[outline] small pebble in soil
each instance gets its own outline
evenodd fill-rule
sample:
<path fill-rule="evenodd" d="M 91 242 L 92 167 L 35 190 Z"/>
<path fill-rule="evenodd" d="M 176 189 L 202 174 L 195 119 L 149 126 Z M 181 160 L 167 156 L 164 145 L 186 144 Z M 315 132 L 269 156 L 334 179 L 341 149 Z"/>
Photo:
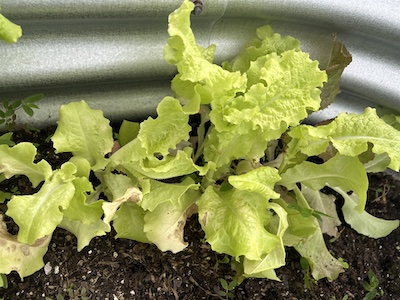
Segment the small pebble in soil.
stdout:
<path fill-rule="evenodd" d="M 52 266 L 51 266 L 50 262 L 47 262 L 44 267 L 44 272 L 47 276 L 48 275 L 50 274 L 52 270 Z"/>

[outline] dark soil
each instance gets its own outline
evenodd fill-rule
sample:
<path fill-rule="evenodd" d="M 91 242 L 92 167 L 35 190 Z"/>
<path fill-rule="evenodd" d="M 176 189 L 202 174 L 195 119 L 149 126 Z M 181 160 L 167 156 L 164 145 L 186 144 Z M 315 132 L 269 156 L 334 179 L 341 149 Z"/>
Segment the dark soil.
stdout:
<path fill-rule="evenodd" d="M 54 234 L 44 261 L 50 271 L 46 274 L 43 269 L 21 281 L 17 273 L 13 272 L 8 276 L 9 285 L 8 289 L 0 289 L 0 299 L 175 299 L 229 299 L 218 295 L 222 289 L 219 279 L 225 279 L 228 283 L 235 277 L 229 263 L 224 262 L 224 256 L 214 253 L 208 244 L 203 241 L 204 235 L 194 215 L 188 222 L 185 231 L 185 238 L 189 245 L 185 250 L 177 254 L 163 253 L 154 246 L 123 239 L 114 239 L 112 234 L 96 238 L 82 252 L 76 252 L 76 238 L 65 230 L 57 229 Z M 346 295 L 351 299 L 363 299 L 367 293 L 363 287 L 363 281 L 367 279 L 367 271 L 372 271 L 379 280 L 378 299 L 400 299 L 400 227 L 387 237 L 377 240 L 361 236 L 345 224 L 340 227 L 341 236 L 333 243 L 326 237 L 327 244 L 334 257 L 341 257 L 349 264 L 349 268 L 334 282 L 323 280 L 313 282 L 307 287 L 304 280 L 305 272 L 301 269 L 297 252 L 289 248 L 287 255 L 287 265 L 276 271 L 282 282 L 263 279 L 247 279 L 234 289 L 234 299 L 341 299 Z M 370 175 L 370 187 L 367 211 L 378 217 L 389 219 L 400 219 L 400 178 L 387 174 Z M 26 134 L 22 131 L 15 134 L 15 141 L 31 141 L 39 144 L 39 157 L 47 160 L 55 167 L 67 159 L 69 155 L 55 155 L 50 142 L 44 140 L 51 134 L 51 130 Z M 21 193 L 32 193 L 31 189 L 24 178 L 20 177 L 1 184 L 0 189 L 8 192 L 17 184 Z M 0 205 L 0 211 L 4 211 L 5 207 Z"/>

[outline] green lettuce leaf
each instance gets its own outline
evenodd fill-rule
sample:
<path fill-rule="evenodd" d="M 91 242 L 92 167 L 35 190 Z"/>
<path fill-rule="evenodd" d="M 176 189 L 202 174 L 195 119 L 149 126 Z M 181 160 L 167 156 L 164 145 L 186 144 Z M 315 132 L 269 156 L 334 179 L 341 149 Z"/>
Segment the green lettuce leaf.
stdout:
<path fill-rule="evenodd" d="M 319 212 L 321 212 L 326 215 L 319 215 L 320 219 L 318 220 L 322 233 L 325 233 L 333 237 L 338 237 L 339 233 L 338 234 L 337 226 L 341 225 L 339 218 L 336 211 L 335 198 L 331 195 L 327 195 L 319 191 L 312 190 L 306 186 L 302 186 L 301 191 L 308 203 L 311 208 Z"/>
<path fill-rule="evenodd" d="M 212 63 L 215 49 L 215 45 L 205 48 L 197 45 L 192 31 L 190 27 L 190 16 L 194 6 L 192 2 L 185 0 L 179 9 L 170 14 L 168 32 L 170 37 L 164 51 L 164 55 L 165 59 L 168 63 L 176 65 L 179 73 L 172 82 L 172 88 L 178 97 L 198 102 L 200 94 L 201 103 L 208 104 L 214 99 L 225 96 L 234 97 L 237 92 L 244 91 L 246 84 L 246 76 L 242 76 L 239 72 L 230 72 Z"/>
<path fill-rule="evenodd" d="M 109 201 L 112 202 L 117 199 L 123 197 L 128 189 L 134 187 L 138 187 L 138 183 L 136 179 L 130 177 L 123 174 L 116 174 L 107 172 L 101 176 L 102 190 L 106 195 Z"/>
<path fill-rule="evenodd" d="M 147 237 L 144 231 L 144 218 L 146 211 L 137 204 L 132 202 L 124 202 L 120 207 L 116 213 L 113 219 L 113 226 L 117 233 L 115 238 L 124 238 L 133 240 L 138 241 L 144 243 L 151 243 Z"/>
<path fill-rule="evenodd" d="M 74 156 L 70 158 L 69 162 L 73 163 L 76 166 L 77 170 L 75 174 L 76 177 L 82 177 L 89 178 L 90 174 L 91 168 L 90 164 L 88 160 L 82 157 L 76 156 Z"/>
<path fill-rule="evenodd" d="M 37 163 L 33 163 L 37 152 L 36 148 L 33 144 L 24 142 L 16 145 L 12 147 L 5 145 L 0 145 L 0 173 L 3 173 L 7 179 L 15 175 L 25 175 L 29 178 L 34 188 L 41 182 L 48 179 L 52 173 L 52 168 L 46 161 L 42 160 Z"/>
<path fill-rule="evenodd" d="M 288 201 L 284 200 L 281 198 L 272 201 L 278 204 L 286 210 L 287 216 L 287 220 L 289 225 L 283 236 L 283 241 L 284 245 L 292 247 L 297 244 L 302 240 L 307 237 L 313 234 L 318 226 L 314 221 L 314 217 L 310 216 L 309 217 L 305 217 L 297 210 L 288 205 L 288 204 L 296 201 L 291 199 Z M 286 198 L 287 196 L 282 191 L 282 196 Z"/>
<path fill-rule="evenodd" d="M 187 141 L 189 138 L 189 133 L 191 129 L 188 123 L 189 119 L 188 115 L 184 113 L 178 100 L 171 97 L 165 97 L 159 104 L 157 110 L 158 115 L 156 119 L 150 118 L 141 123 L 139 133 L 137 137 L 141 142 L 141 146 L 146 152 L 146 156 L 164 156 L 168 155 L 170 149 L 176 149 L 177 145 L 182 141 Z"/>
<path fill-rule="evenodd" d="M 301 183 L 315 191 L 317 191 L 328 185 L 331 187 L 340 187 L 347 191 L 353 191 L 360 197 L 360 201 L 358 204 L 356 209 L 360 212 L 364 209 L 366 201 L 368 185 L 368 179 L 363 166 L 357 157 L 345 156 L 338 154 L 323 164 L 316 164 L 306 161 L 292 168 L 281 174 L 282 179 L 278 184 L 282 185 L 292 191 L 296 186 L 296 183 Z"/>
<path fill-rule="evenodd" d="M 206 161 L 214 163 L 215 168 L 220 168 L 229 164 L 235 159 L 257 160 L 263 156 L 267 145 L 267 141 L 263 141 L 260 130 L 249 131 L 247 134 L 240 135 L 230 131 L 219 132 L 213 127 L 207 135 L 204 150 L 204 157 Z"/>
<path fill-rule="evenodd" d="M 187 219 L 193 212 L 193 205 L 199 197 L 199 192 L 189 189 L 184 195 L 180 196 L 179 190 L 176 194 L 178 198 L 174 202 L 168 201 L 160 204 L 152 211 L 147 212 L 144 217 L 144 231 L 148 239 L 155 244 L 156 244 L 159 249 L 163 251 L 169 251 L 176 253 L 187 247 L 188 243 L 184 241 L 184 229 Z"/>
<path fill-rule="evenodd" d="M 114 144 L 112 133 L 112 129 L 109 124 L 109 120 L 103 117 L 103 112 L 99 110 L 92 110 L 84 101 L 80 101 L 61 106 L 59 113 L 59 117 L 58 126 L 52 138 L 53 143 L 57 153 L 64 152 L 71 152 L 75 156 L 80 156 L 88 160 L 93 170 L 98 170 L 104 168 L 108 161 L 104 156 L 110 152 Z"/>
<path fill-rule="evenodd" d="M 114 199 L 113 198 L 113 202 L 103 202 L 102 207 L 102 208 L 104 212 L 104 217 L 103 221 L 107 224 L 109 225 L 120 206 L 126 202 L 130 202 L 137 203 L 142 199 L 142 192 L 136 187 L 129 187 L 125 192 L 120 198 Z"/>
<path fill-rule="evenodd" d="M 231 98 L 223 97 L 213 100 L 210 120 L 215 126 L 208 135 L 204 152 L 205 160 L 214 162 L 218 168 L 230 163 L 233 159 L 258 159 L 264 154 L 268 141 L 279 138 L 290 126 L 295 126 L 308 115 L 308 110 L 318 110 L 320 101 L 318 89 L 326 78 L 326 74 L 318 69 L 318 63 L 309 59 L 308 54 L 291 50 L 282 53 L 280 56 L 274 53 L 259 58 L 251 63 L 248 73 L 249 81 L 253 82 L 248 91 Z"/>
<path fill-rule="evenodd" d="M 330 143 L 343 155 L 352 156 L 356 156 L 368 150 L 368 143 L 373 144 L 372 153 L 379 154 L 387 153 L 391 160 L 389 168 L 399 172 L 400 162 L 400 132 L 385 122 L 377 116 L 375 108 L 366 108 L 362 115 L 341 113 L 335 120 L 328 124 L 316 127 L 305 125 L 298 126 L 292 129 L 289 134 L 293 139 L 289 144 L 289 152 L 293 153 L 299 151 L 310 156 L 324 153 Z"/>
<path fill-rule="evenodd" d="M 138 161 L 133 161 L 120 164 L 120 168 L 131 173 L 137 177 L 141 177 L 146 176 L 155 179 L 164 179 L 177 177 L 193 173 L 199 171 L 200 175 L 204 175 L 208 171 L 209 167 L 207 165 L 203 167 L 195 165 L 191 157 L 192 153 L 192 148 L 187 147 L 182 150 L 177 151 L 176 155 L 168 155 L 160 159 L 153 157 L 148 157 Z"/>
<path fill-rule="evenodd" d="M 396 129 L 400 131 L 400 117 L 399 115 L 395 115 L 391 114 L 392 115 L 386 115 L 382 117 L 382 120 Z"/>
<path fill-rule="evenodd" d="M 200 187 L 191 178 L 187 177 L 181 183 L 169 184 L 154 180 L 148 180 L 149 188 L 150 189 L 148 193 L 144 193 L 143 197 L 139 204 L 144 210 L 152 211 L 156 209 L 157 206 L 162 204 L 165 202 L 169 202 L 173 204 L 180 203 L 181 199 L 189 189 L 196 190 Z"/>
<path fill-rule="evenodd" d="M 44 183 L 40 190 L 35 195 L 13 196 L 9 202 L 6 214 L 12 218 L 19 227 L 18 238 L 19 242 L 32 245 L 40 238 L 51 235 L 54 230 L 61 222 L 63 218 L 63 210 L 67 209 L 75 194 L 75 187 L 73 183 L 74 175 L 76 168 L 72 163 L 67 162 L 61 166 L 61 169 L 55 172 L 49 180 Z"/>
<path fill-rule="evenodd" d="M 280 197 L 280 195 L 274 191 L 274 186 L 281 178 L 278 174 L 278 170 L 270 167 L 260 167 L 241 175 L 233 175 L 228 177 L 229 183 L 234 187 L 240 190 L 246 190 L 250 192 L 255 192 L 260 194 L 269 199 L 275 199 Z"/>
<path fill-rule="evenodd" d="M 271 271 L 285 265 L 285 250 L 283 240 L 283 236 L 289 225 L 287 218 L 287 214 L 284 208 L 278 204 L 274 203 L 269 203 L 268 208 L 274 211 L 277 215 L 273 218 L 279 218 L 278 225 L 276 229 L 277 235 L 280 241 L 276 248 L 259 260 L 250 260 L 245 258 L 243 263 L 244 267 L 245 277 L 264 277 L 269 278 L 275 280 L 279 280 L 276 276 L 274 272 L 272 274 Z"/>
<path fill-rule="evenodd" d="M 300 121 L 308 116 L 308 110 L 317 110 L 320 105 L 320 91 L 317 87 L 322 87 L 323 82 L 326 81 L 326 74 L 318 69 L 318 61 L 312 61 L 307 53 L 290 50 L 279 55 L 274 53 L 259 58 L 251 64 L 248 74 L 249 80 L 252 84 L 249 89 L 244 95 L 233 98 L 220 98 L 213 101 L 213 109 L 209 115 L 218 132 L 229 130 L 240 135 L 259 128 L 265 141 L 276 139 L 290 126 L 298 125 Z"/>
<path fill-rule="evenodd" d="M 122 169 L 137 177 L 142 177 L 144 176 L 156 179 L 162 179 L 176 177 L 199 171 L 202 175 L 208 171 L 208 166 L 202 167 L 196 166 L 191 158 L 192 154 L 192 147 L 180 147 L 181 142 L 189 140 L 189 133 L 191 128 L 188 124 L 189 119 L 188 115 L 184 112 L 178 100 L 171 97 L 167 97 L 162 100 L 157 109 L 158 115 L 156 119 L 150 118 L 141 123 L 140 129 L 137 138 L 128 143 L 111 156 L 111 164 L 116 168 Z"/>
<path fill-rule="evenodd" d="M 18 241 L 16 236 L 11 235 L 7 232 L 6 225 L 3 220 L 3 215 L 0 214 L 0 262 L 1 260 L 0 269 L 0 274 L 8 274 L 12 271 L 16 271 L 20 275 L 21 279 L 32 274 L 44 266 L 43 257 L 47 251 L 51 239 L 51 235 L 39 239 L 32 245 L 25 244 Z"/>
<path fill-rule="evenodd" d="M 77 240 L 77 251 L 81 251 L 85 247 L 87 246 L 94 237 L 101 236 L 107 234 L 105 233 L 110 231 L 109 226 L 102 221 L 103 220 L 98 220 L 92 223 L 84 223 L 79 220 L 70 220 L 66 217 L 64 217 L 60 224 L 56 227 L 64 228 L 63 229 L 67 230 L 76 236 Z"/>
<path fill-rule="evenodd" d="M 374 217 L 365 211 L 359 212 L 355 210 L 359 203 L 359 200 L 356 194 L 348 195 L 345 191 L 338 187 L 332 188 L 341 195 L 344 199 L 344 204 L 342 208 L 343 215 L 346 222 L 355 230 L 359 233 L 373 238 L 380 238 L 384 237 L 388 235 L 394 230 L 399 227 L 399 220 L 386 220 Z"/>
<path fill-rule="evenodd" d="M 63 211 L 64 217 L 68 218 L 71 221 L 78 220 L 85 224 L 93 223 L 97 221 L 102 217 L 103 213 L 102 206 L 103 200 L 96 201 L 91 203 L 87 203 L 87 199 L 88 197 L 87 192 L 93 192 L 93 187 L 88 178 L 84 177 L 77 177 L 72 182 L 75 188 L 75 193 L 70 202 L 68 208 Z"/>
<path fill-rule="evenodd" d="M 22 35 L 22 30 L 20 26 L 15 24 L 9 20 L 1 14 L 0 15 L 0 40 L 4 40 L 6 42 L 11 44 L 17 42 L 17 41 Z"/>
<path fill-rule="evenodd" d="M 311 216 L 303 218 L 308 219 L 316 225 L 316 229 L 314 233 L 300 240 L 294 247 L 299 254 L 307 260 L 311 268 L 314 279 L 317 280 L 321 279 L 325 277 L 331 281 L 336 279 L 340 273 L 344 271 L 343 266 L 338 260 L 334 258 L 326 247 L 325 241 L 321 229 L 318 225 L 317 219 Z M 297 186 L 294 190 L 298 204 L 302 207 L 309 209 L 311 208 Z"/>
<path fill-rule="evenodd" d="M 223 63 L 224 68 L 228 69 L 232 71 L 241 71 L 239 72 L 244 73 L 249 69 L 251 62 L 256 61 L 259 57 L 274 53 L 280 54 L 284 52 L 289 50 L 293 50 L 300 51 L 300 41 L 290 36 L 282 38 L 280 34 L 274 33 L 269 25 L 266 25 L 261 27 L 257 28 L 256 32 L 257 38 L 251 41 L 243 51 L 234 59 L 229 63 Z"/>
<path fill-rule="evenodd" d="M 338 277 L 340 273 L 344 272 L 343 266 L 338 260 L 334 258 L 326 247 L 324 239 L 321 231 L 318 227 L 314 234 L 311 235 L 301 241 L 296 245 L 294 247 L 299 254 L 303 257 L 306 258 L 312 270 L 312 275 L 316 281 L 325 277 L 330 281 L 334 280 Z"/>
<path fill-rule="evenodd" d="M 363 164 L 366 172 L 382 172 L 386 170 L 389 165 L 391 161 L 391 160 L 387 153 L 381 153 L 383 154 L 375 155 L 373 159 Z"/>
<path fill-rule="evenodd" d="M 121 146 L 128 144 L 128 143 L 136 138 L 139 132 L 140 128 L 140 123 L 136 122 L 126 121 L 128 120 L 123 120 L 119 130 L 119 137 L 118 139 Z"/>
<path fill-rule="evenodd" d="M 252 193 L 235 189 L 232 189 L 226 192 L 218 192 L 210 185 L 203 194 L 198 202 L 199 220 L 205 233 L 207 242 L 211 244 L 212 249 L 220 253 L 225 253 L 238 259 L 241 255 L 250 260 L 259 260 L 263 258 L 265 254 L 272 252 L 280 243 L 279 237 L 274 234 L 267 231 L 265 227 L 271 217 L 271 213 L 267 208 L 269 203 L 267 199 L 257 193 Z"/>

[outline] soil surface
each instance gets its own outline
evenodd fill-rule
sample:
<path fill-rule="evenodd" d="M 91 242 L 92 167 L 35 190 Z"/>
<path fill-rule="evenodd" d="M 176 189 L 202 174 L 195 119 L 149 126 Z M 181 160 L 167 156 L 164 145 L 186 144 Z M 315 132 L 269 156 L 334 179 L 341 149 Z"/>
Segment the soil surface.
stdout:
<path fill-rule="evenodd" d="M 183 251 L 174 255 L 169 252 L 163 253 L 154 246 L 124 239 L 114 239 L 113 234 L 93 239 L 89 246 L 77 253 L 75 236 L 59 228 L 55 231 L 47 253 L 44 258 L 45 268 L 21 281 L 17 273 L 13 272 L 8 276 L 9 289 L 0 289 L 0 299 L 186 299 L 347 299 L 363 299 L 367 292 L 363 286 L 369 271 L 373 272 L 379 280 L 378 294 L 376 299 L 400 299 L 400 227 L 385 238 L 375 240 L 358 234 L 344 223 L 339 227 L 341 234 L 337 240 L 332 242 L 326 236 L 327 246 L 335 257 L 342 257 L 350 267 L 333 282 L 322 280 L 306 284 L 304 279 L 308 274 L 301 268 L 297 252 L 292 249 L 287 250 L 287 265 L 277 270 L 277 274 L 281 282 L 264 279 L 247 279 L 234 289 L 232 296 L 220 296 L 219 292 L 224 291 L 220 283 L 220 279 L 231 282 L 235 274 L 224 255 L 216 254 L 203 239 L 204 235 L 194 215 L 188 222 L 185 229 L 185 239 L 190 245 Z M 400 177 L 384 173 L 371 175 L 367 209 L 373 215 L 387 219 L 400 219 Z M 56 155 L 48 138 L 54 128 L 46 131 L 28 133 L 21 131 L 14 134 L 15 141 L 30 141 L 38 144 L 39 153 L 38 158 L 44 158 L 55 167 L 68 159 L 68 155 Z M 0 191 L 11 191 L 16 185 L 22 194 L 33 192 L 28 181 L 22 176 L 0 184 Z M 5 205 L 0 203 L 0 212 L 4 213 Z"/>

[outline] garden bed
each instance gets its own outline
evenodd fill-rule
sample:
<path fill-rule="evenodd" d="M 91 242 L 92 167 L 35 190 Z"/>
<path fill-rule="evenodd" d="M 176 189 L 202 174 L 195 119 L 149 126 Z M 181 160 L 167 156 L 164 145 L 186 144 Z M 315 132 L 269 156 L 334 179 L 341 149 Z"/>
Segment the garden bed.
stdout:
<path fill-rule="evenodd" d="M 204 235 L 196 216 L 192 216 L 185 228 L 185 239 L 190 245 L 180 253 L 162 252 L 155 246 L 124 239 L 114 239 L 113 233 L 93 239 L 89 245 L 78 253 L 75 236 L 61 229 L 56 229 L 44 260 L 46 267 L 21 281 L 17 273 L 13 272 L 8 277 L 9 285 L 8 289 L 0 289 L 0 298 L 9 299 L 97 299 L 226 299 L 218 294 L 223 290 L 219 280 L 224 279 L 229 283 L 235 275 L 225 257 L 212 251 L 209 245 L 203 241 Z M 363 282 L 368 279 L 368 272 L 372 271 L 379 281 L 378 293 L 381 299 L 397 299 L 400 295 L 400 227 L 385 238 L 373 239 L 361 235 L 343 223 L 339 228 L 341 233 L 339 238 L 331 243 L 326 235 L 326 244 L 335 257 L 342 257 L 350 267 L 333 282 L 322 279 L 316 283 L 310 280 L 308 287 L 304 279 L 307 272 L 301 268 L 299 254 L 291 247 L 287 252 L 286 265 L 276 271 L 281 282 L 264 279 L 247 279 L 233 290 L 234 299 L 341 299 L 346 295 L 351 299 L 362 299 L 367 293 L 363 286 Z M 366 210 L 375 216 L 387 219 L 400 219 L 400 180 L 390 174 L 378 173 L 369 177 L 370 185 Z M 40 132 L 19 131 L 14 134 L 14 141 L 28 141 L 38 144 L 38 158 L 47 160 L 54 168 L 70 158 L 68 154 L 56 155 L 48 138 L 55 129 L 51 128 Z M 22 194 L 32 193 L 29 181 L 22 176 L 0 186 L 2 191 L 11 191 L 16 185 Z"/>

